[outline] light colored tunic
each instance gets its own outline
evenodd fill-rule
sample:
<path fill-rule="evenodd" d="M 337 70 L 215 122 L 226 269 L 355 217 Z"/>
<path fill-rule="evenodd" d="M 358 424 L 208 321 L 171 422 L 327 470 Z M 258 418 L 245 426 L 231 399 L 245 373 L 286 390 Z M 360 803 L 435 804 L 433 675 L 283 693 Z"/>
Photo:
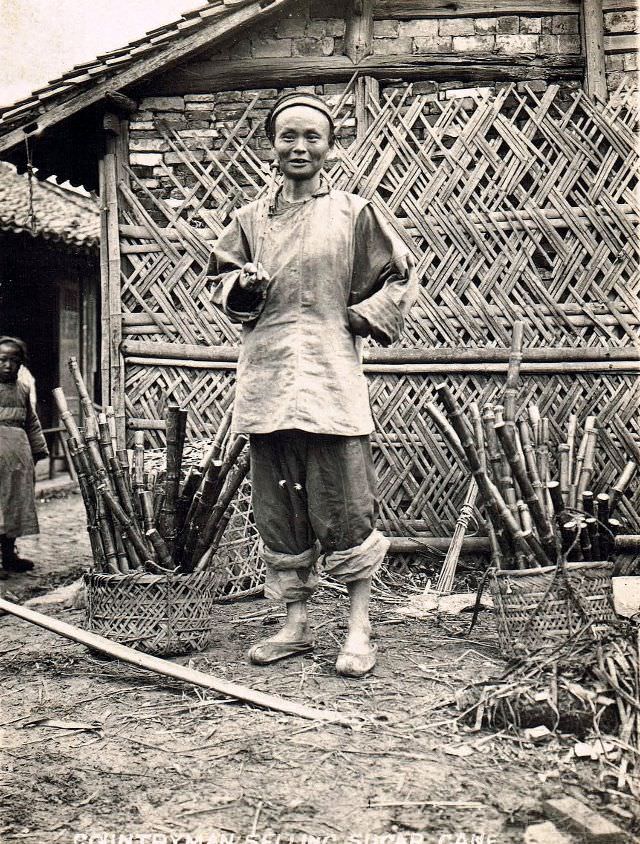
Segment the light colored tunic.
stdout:
<path fill-rule="evenodd" d="M 43 457 L 47 455 L 47 447 L 38 418 L 32 406 L 28 387 L 20 382 L 0 383 L 0 533 L 14 538 L 39 533 L 35 502 L 33 456 Z"/>
<path fill-rule="evenodd" d="M 266 433 L 295 428 L 312 433 L 359 436 L 371 433 L 373 426 L 366 380 L 361 366 L 358 341 L 352 332 L 350 321 L 355 314 L 367 320 L 370 335 L 384 346 L 396 340 L 402 332 L 405 315 L 417 296 L 417 279 L 405 245 L 366 199 L 322 185 L 313 197 L 301 204 L 277 204 L 274 212 L 264 215 L 264 200 L 254 201 L 237 212 L 214 246 L 208 272 L 214 284 L 212 299 L 233 320 L 243 323 L 243 340 L 238 367 L 233 424 L 235 432 Z M 238 284 L 241 266 L 252 261 L 260 227 L 267 224 L 260 262 L 271 278 L 267 291 L 246 291 Z"/>

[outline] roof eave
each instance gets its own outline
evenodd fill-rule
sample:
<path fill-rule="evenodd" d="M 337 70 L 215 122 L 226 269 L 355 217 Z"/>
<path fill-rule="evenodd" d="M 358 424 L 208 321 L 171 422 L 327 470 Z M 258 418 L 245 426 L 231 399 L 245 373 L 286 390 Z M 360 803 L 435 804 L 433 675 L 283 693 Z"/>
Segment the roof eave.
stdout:
<path fill-rule="evenodd" d="M 0 137 L 0 154 L 8 151 L 24 142 L 25 137 L 42 132 L 105 98 L 107 94 L 119 91 L 147 79 L 158 72 L 165 71 L 176 63 L 188 58 L 210 44 L 227 37 L 239 28 L 244 27 L 290 4 L 294 0 L 254 0 L 241 6 L 220 19 L 216 16 L 199 31 L 184 36 L 176 43 L 172 43 L 152 56 L 141 56 L 139 61 L 99 83 L 90 90 L 85 90 L 44 112 L 34 119 L 33 115 L 21 126 L 15 128 Z"/>

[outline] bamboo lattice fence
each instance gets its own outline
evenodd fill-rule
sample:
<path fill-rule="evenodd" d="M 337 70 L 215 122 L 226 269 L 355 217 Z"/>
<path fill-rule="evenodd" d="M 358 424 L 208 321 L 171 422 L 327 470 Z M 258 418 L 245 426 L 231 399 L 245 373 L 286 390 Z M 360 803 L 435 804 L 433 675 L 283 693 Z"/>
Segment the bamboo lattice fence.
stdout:
<path fill-rule="evenodd" d="M 388 351 L 370 347 L 365 356 L 377 429 L 373 440 L 382 498 L 381 522 L 394 535 L 405 536 L 424 529 L 434 536 L 450 536 L 467 488 L 454 461 L 423 412 L 437 382 L 447 380 L 460 401 L 497 399 L 503 384 L 512 323 L 519 318 L 526 322 L 521 405 L 535 401 L 556 430 L 565 429 L 569 414 L 600 414 L 603 435 L 596 476 L 613 481 L 629 455 L 639 455 L 638 321 L 639 255 L 635 119 L 632 95 L 620 90 L 605 106 L 582 93 L 551 86 L 542 94 L 508 85 L 494 94 L 442 101 L 413 93 L 410 84 L 382 90 L 356 79 L 333 103 L 339 129 L 358 123 L 358 139 L 337 146 L 329 170 L 333 186 L 369 197 L 408 242 L 422 276 L 421 294 L 399 346 Z M 151 191 L 130 167 L 124 167 L 118 189 L 119 206 L 124 390 L 111 399 L 126 415 L 129 428 L 148 429 L 151 440 L 161 441 L 165 404 L 171 400 L 190 407 L 189 438 L 212 434 L 226 408 L 237 359 L 238 329 L 210 304 L 208 282 L 203 276 L 211 244 L 236 208 L 263 191 L 269 172 L 261 156 L 263 110 L 258 91 L 233 126 L 221 121 L 217 147 L 204 149 L 204 162 L 193 155 L 193 140 L 157 119 L 155 128 L 180 164 L 163 170 L 170 197 Z M 633 527 L 639 528 L 640 492 L 622 506 Z M 353 96 L 357 84 L 365 98 Z"/>

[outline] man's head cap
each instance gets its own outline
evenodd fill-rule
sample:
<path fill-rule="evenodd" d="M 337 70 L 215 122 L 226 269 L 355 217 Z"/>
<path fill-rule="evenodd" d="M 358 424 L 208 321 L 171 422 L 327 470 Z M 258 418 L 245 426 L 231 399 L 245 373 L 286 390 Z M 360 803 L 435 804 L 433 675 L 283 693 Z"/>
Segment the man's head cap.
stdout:
<path fill-rule="evenodd" d="M 313 94 L 307 93 L 291 93 L 280 97 L 271 110 L 268 115 L 265 122 L 265 128 L 268 138 L 273 142 L 275 135 L 274 129 L 276 117 L 287 108 L 298 106 L 304 106 L 312 108 L 319 111 L 327 117 L 330 127 L 330 143 L 333 144 L 334 140 L 334 124 L 330 107 L 319 97 Z"/>

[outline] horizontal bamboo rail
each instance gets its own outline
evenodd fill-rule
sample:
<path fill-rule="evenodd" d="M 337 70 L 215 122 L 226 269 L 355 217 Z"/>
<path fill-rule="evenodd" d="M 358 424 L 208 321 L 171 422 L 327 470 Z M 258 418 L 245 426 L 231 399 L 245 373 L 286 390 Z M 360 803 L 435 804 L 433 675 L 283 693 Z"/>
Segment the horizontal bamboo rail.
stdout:
<path fill-rule="evenodd" d="M 528 227 L 539 228 L 539 221 L 541 217 L 554 228 L 567 228 L 566 218 L 553 209 L 537 208 L 535 217 L 523 209 L 517 213 L 502 212 L 470 213 L 468 219 L 479 230 L 486 228 L 493 230 L 497 227 L 507 230 L 522 230 Z M 566 210 L 575 218 L 587 224 L 595 213 L 600 218 L 610 221 L 615 220 L 608 206 L 591 205 L 588 210 L 579 206 L 571 206 Z M 143 225 L 120 224 L 119 229 L 123 238 L 146 240 L 157 241 L 157 232 Z M 122 244 L 121 251 L 125 253 L 130 252 L 162 251 L 162 246 L 156 242 L 147 244 Z M 622 203 L 615 206 L 618 213 L 628 217 L 631 224 L 635 223 L 636 211 L 631 205 Z M 176 230 L 166 227 L 161 230 L 163 238 L 178 244 L 181 240 L 181 236 Z M 204 227 L 198 230 L 199 236 L 205 240 L 215 241 L 217 235 L 212 229 Z M 443 228 L 436 219 L 433 224 L 436 231 L 443 234 Z"/>
<path fill-rule="evenodd" d="M 155 312 L 152 318 L 145 314 L 124 314 L 122 325 L 123 336 L 165 334 L 164 326 L 171 327 L 171 322 L 167 316 Z M 562 305 L 552 315 L 548 308 L 542 306 L 537 309 L 541 316 L 558 320 L 558 313 L 562 313 L 562 319 L 577 328 L 594 326 L 594 319 L 579 306 Z M 621 319 L 604 306 L 596 304 L 590 306 L 590 311 L 600 324 L 610 327 L 618 327 Z M 616 308 L 617 312 L 631 326 L 640 326 L 640 312 L 632 312 L 624 308 Z M 503 325 L 511 324 L 512 320 L 510 316 L 494 307 L 488 306 L 486 313 Z M 459 318 L 449 308 L 440 308 L 440 316 L 452 324 L 460 324 Z M 467 315 L 474 318 L 480 315 L 470 306 L 467 310 Z M 205 324 L 214 324 L 203 314 L 201 318 Z M 527 315 L 516 310 L 515 314 L 520 318 Z"/>
<path fill-rule="evenodd" d="M 507 363 L 509 359 L 509 349 L 489 347 L 471 348 L 413 348 L 373 348 L 364 350 L 364 364 L 424 364 Z M 219 346 L 215 347 L 173 343 L 161 341 L 157 342 L 131 341 L 127 340 L 122 343 L 123 354 L 128 357 L 148 357 L 180 360 L 235 363 L 239 356 L 239 348 L 230 346 Z M 640 347 L 581 347 L 575 348 L 559 347 L 555 348 L 529 348 L 523 350 L 523 363 L 589 362 L 640 361 Z"/>
<path fill-rule="evenodd" d="M 449 373 L 472 374 L 497 373 L 506 374 L 508 363 L 490 363 L 479 361 L 472 363 L 430 363 L 419 364 L 409 363 L 385 364 L 381 363 L 363 364 L 363 371 L 372 373 L 410 374 L 440 374 Z M 553 374 L 565 374 L 608 373 L 631 374 L 640 372 L 640 360 L 631 361 L 569 362 L 558 361 L 546 363 L 522 363 L 522 375 Z M 184 367 L 190 369 L 221 369 L 236 370 L 238 361 L 215 361 L 142 357 L 127 357 L 126 362 L 131 365 Z"/>
<path fill-rule="evenodd" d="M 448 549 L 451 542 L 451 537 L 403 537 L 389 536 L 390 545 L 389 554 L 415 553 L 424 550 L 428 550 L 445 553 Z M 475 536 L 463 538 L 461 554 L 489 554 L 490 550 L 489 537 Z M 615 553 L 640 553 L 640 534 L 622 534 L 615 537 Z"/>

